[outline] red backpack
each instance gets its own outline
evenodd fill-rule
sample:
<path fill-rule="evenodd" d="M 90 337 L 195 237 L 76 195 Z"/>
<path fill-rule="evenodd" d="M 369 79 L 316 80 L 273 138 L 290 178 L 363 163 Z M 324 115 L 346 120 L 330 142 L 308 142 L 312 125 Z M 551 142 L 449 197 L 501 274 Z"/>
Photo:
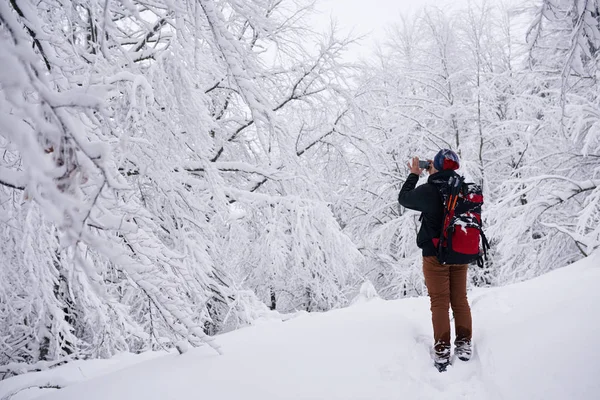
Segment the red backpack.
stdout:
<path fill-rule="evenodd" d="M 441 237 L 433 239 L 434 244 L 437 248 L 438 258 L 441 264 L 468 264 L 476 262 L 479 266 L 483 268 L 483 258 L 487 259 L 487 251 L 489 244 L 483 232 L 481 216 L 483 201 L 482 187 L 473 183 L 465 183 L 462 176 L 454 175 L 446 182 L 435 183 L 440 191 L 444 205 L 444 219 Z"/>

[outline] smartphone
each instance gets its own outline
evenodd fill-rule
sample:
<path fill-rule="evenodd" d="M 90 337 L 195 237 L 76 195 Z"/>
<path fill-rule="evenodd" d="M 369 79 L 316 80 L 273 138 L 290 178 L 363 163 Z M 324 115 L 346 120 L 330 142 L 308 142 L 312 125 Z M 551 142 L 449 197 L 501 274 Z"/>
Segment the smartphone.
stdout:
<path fill-rule="evenodd" d="M 430 162 L 428 161 L 422 161 L 420 160 L 418 165 L 420 169 L 429 169 L 430 167 Z"/>

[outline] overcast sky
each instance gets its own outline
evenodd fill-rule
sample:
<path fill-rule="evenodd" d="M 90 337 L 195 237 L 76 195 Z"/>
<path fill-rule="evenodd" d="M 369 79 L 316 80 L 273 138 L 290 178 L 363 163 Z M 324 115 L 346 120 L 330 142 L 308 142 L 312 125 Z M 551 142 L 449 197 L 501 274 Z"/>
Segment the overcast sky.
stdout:
<path fill-rule="evenodd" d="M 368 54 L 369 49 L 373 47 L 377 40 L 382 41 L 385 37 L 385 30 L 387 26 L 399 20 L 400 15 L 414 12 L 428 4 L 434 4 L 440 7 L 449 1 L 443 0 L 329 0 L 317 0 L 317 8 L 320 12 L 318 23 L 326 27 L 331 17 L 335 19 L 341 29 L 345 32 L 352 32 L 358 35 L 369 34 L 369 38 L 362 42 L 362 48 L 354 50 L 355 56 Z M 456 0 L 451 3 L 463 2 L 466 4 L 466 0 Z"/>
<path fill-rule="evenodd" d="M 434 6 L 448 11 L 460 9 L 466 6 L 469 2 L 478 3 L 483 0 L 317 0 L 316 7 L 318 11 L 318 15 L 315 19 L 317 27 L 321 27 L 321 30 L 326 30 L 329 26 L 331 18 L 335 19 L 342 31 L 347 33 L 351 31 L 356 35 L 369 35 L 369 37 L 363 40 L 360 45 L 353 48 L 348 55 L 348 59 L 356 59 L 364 56 L 368 56 L 375 46 L 376 42 L 383 42 L 386 38 L 386 29 L 392 24 L 399 21 L 402 14 L 408 15 L 417 11 L 426 6 Z M 507 4 L 514 4 L 526 2 L 539 2 L 539 0 L 502 0 Z M 495 4 L 496 0 L 487 0 L 489 4 Z"/>

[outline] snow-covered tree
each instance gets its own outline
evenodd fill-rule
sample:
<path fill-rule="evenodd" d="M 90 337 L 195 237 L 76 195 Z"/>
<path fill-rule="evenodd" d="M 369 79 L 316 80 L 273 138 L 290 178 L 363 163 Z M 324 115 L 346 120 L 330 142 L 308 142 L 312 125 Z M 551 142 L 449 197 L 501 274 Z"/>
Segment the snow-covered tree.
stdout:
<path fill-rule="evenodd" d="M 278 298 L 283 292 L 302 293 L 302 300 L 290 299 L 282 308 L 324 309 L 342 305 L 359 253 L 342 232 L 313 178 L 312 158 L 318 158 L 320 147 L 336 141 L 336 126 L 344 118 L 347 93 L 339 57 L 350 41 L 337 39 L 334 32 L 322 38 L 306 29 L 303 22 L 313 2 L 258 0 L 251 2 L 202 0 L 171 2 L 81 0 L 69 2 L 16 0 L 0 3 L 0 146 L 4 155 L 0 164 L 0 206 L 2 210 L 2 252 L 0 314 L 4 323 L 0 328 L 2 373 L 21 371 L 21 364 L 85 356 L 104 357 L 121 350 L 140 351 L 164 347 L 183 340 L 195 344 L 207 343 L 219 350 L 209 334 L 250 322 L 266 310 L 247 289 L 252 288 L 260 295 L 269 288 Z M 263 276 L 288 273 L 285 279 L 244 282 L 245 275 Z M 287 234 L 279 245 L 268 240 L 271 224 Z"/>
<path fill-rule="evenodd" d="M 533 22 L 527 32 L 529 51 L 526 90 L 523 95 L 529 102 L 529 122 L 525 133 L 527 140 L 522 156 L 511 177 L 501 189 L 506 194 L 498 206 L 498 236 L 502 237 L 501 246 L 503 268 L 519 272 L 519 278 L 528 277 L 568 263 L 588 254 L 600 245 L 598 225 L 600 212 L 599 165 L 600 139 L 598 128 L 598 50 L 600 46 L 599 19 L 599 3 L 595 1 L 543 1 L 534 10 Z M 515 279 L 507 273 L 507 280 Z"/>
<path fill-rule="evenodd" d="M 412 18 L 405 18 L 391 31 L 388 44 L 360 78 L 364 92 L 358 99 L 357 123 L 369 142 L 356 157 L 364 166 L 362 178 L 357 179 L 361 191 L 349 202 L 357 208 L 348 208 L 348 229 L 374 262 L 369 271 L 384 296 L 412 295 L 423 291 L 420 276 L 420 253 L 413 242 L 418 225 L 415 213 L 396 208 L 396 195 L 406 174 L 405 163 L 411 156 L 430 157 L 441 147 L 454 148 L 463 158 L 462 172 L 472 181 L 483 184 L 486 201 L 484 208 L 485 227 L 493 246 L 491 259 L 484 270 L 473 269 L 473 283 L 478 284 L 500 284 L 535 276 L 582 256 L 597 246 L 597 207 L 595 175 L 597 171 L 595 120 L 595 70 L 597 15 L 595 3 L 545 2 L 527 37 L 521 37 L 523 19 L 530 18 L 530 11 L 481 1 L 450 12 L 428 7 Z M 553 9 L 552 19 L 543 15 Z"/>

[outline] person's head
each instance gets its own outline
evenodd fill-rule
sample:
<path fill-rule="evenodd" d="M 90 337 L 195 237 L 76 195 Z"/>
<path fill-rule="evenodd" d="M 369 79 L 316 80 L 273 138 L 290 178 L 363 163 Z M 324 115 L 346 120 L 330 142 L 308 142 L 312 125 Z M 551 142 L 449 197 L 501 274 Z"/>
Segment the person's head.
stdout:
<path fill-rule="evenodd" d="M 447 170 L 456 170 L 460 168 L 460 163 L 458 155 L 453 151 L 449 149 L 443 149 L 438 152 L 434 158 L 432 168 L 436 172 Z"/>

